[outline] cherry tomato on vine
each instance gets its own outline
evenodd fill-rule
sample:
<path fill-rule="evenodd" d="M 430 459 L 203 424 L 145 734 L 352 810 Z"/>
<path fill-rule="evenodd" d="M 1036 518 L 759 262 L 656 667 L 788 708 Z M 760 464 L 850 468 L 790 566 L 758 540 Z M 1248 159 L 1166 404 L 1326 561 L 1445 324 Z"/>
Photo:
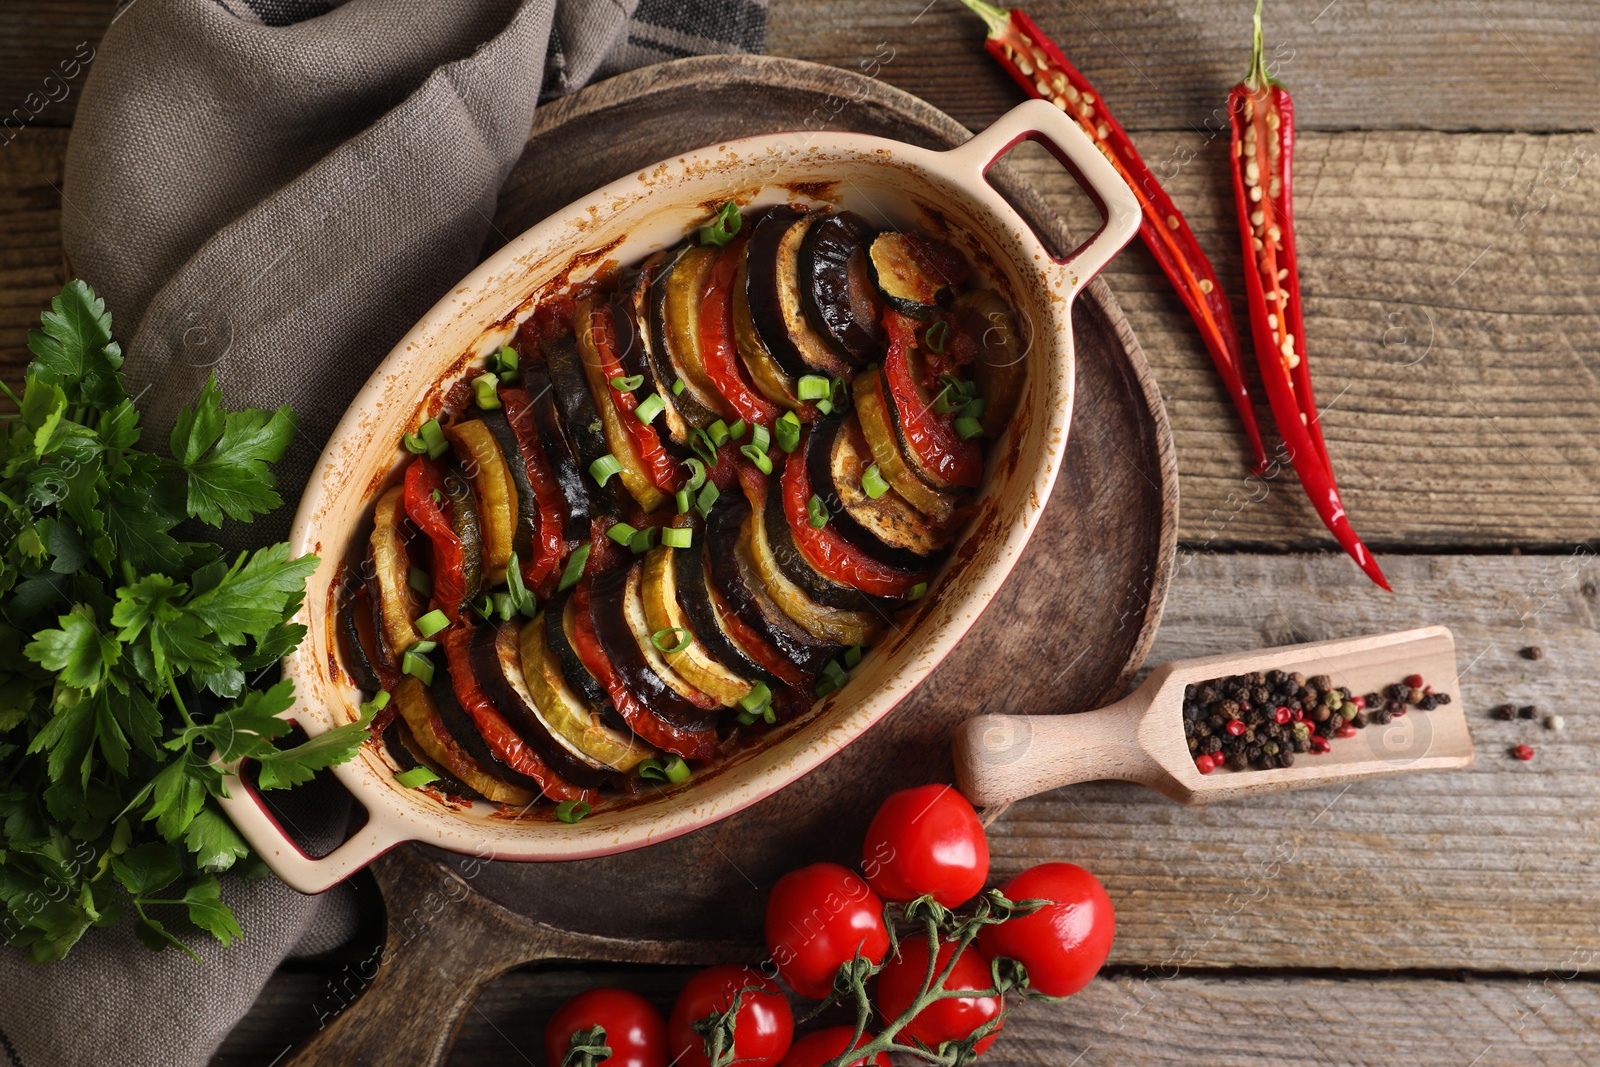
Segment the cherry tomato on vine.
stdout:
<path fill-rule="evenodd" d="M 849 1048 L 859 1048 L 871 1040 L 872 1035 L 866 1033 L 853 1047 L 849 1042 L 855 1031 L 853 1026 L 836 1026 L 809 1034 L 797 1040 L 779 1067 L 824 1067 Z M 868 1059 L 864 1058 L 852 1061 L 845 1067 L 891 1067 L 891 1061 L 887 1052 L 879 1052 Z"/>
<path fill-rule="evenodd" d="M 1001 956 L 1019 960 L 1028 972 L 1030 989 L 1051 996 L 1068 996 L 1080 990 L 1095 976 L 1109 954 L 1116 928 L 1113 904 L 1099 881 L 1089 872 L 1075 864 L 1057 862 L 1038 865 L 1008 880 L 1000 890 L 1010 900 L 1046 899 L 1055 902 L 1035 913 L 983 928 L 978 943 L 989 957 Z"/>
<path fill-rule="evenodd" d="M 936 784 L 900 791 L 887 798 L 872 820 L 863 845 L 863 867 L 870 885 L 884 900 L 904 903 L 926 894 L 948 908 L 956 908 L 980 892 L 987 877 L 990 857 L 985 833 L 970 802 L 948 785 Z"/>
<path fill-rule="evenodd" d="M 1002 999 L 991 995 L 939 999 L 923 1008 L 897 1035 L 898 1042 L 908 1045 L 915 1039 L 936 1050 L 943 1042 L 966 1039 L 984 1024 L 1000 1015 Z M 908 1010 L 921 991 L 928 967 L 929 951 L 926 936 L 914 935 L 901 942 L 899 958 L 891 958 L 879 974 L 876 997 L 879 1012 L 886 1024 Z M 960 956 L 945 984 L 946 991 L 963 990 L 981 991 L 993 988 L 989 960 L 971 945 Z M 947 942 L 940 946 L 935 972 L 947 965 L 957 945 Z M 980 1054 L 993 1044 L 999 1028 L 978 1042 L 974 1050 Z"/>
<path fill-rule="evenodd" d="M 668 1046 L 673 1067 L 709 1067 L 707 1036 L 695 1030 L 693 1024 L 708 1017 L 728 1013 L 737 992 L 741 1004 L 731 1018 L 733 1057 L 743 1067 L 774 1067 L 790 1049 L 793 1033 L 793 1013 L 779 986 L 752 968 L 736 965 L 722 965 L 704 969 L 689 979 L 679 996 L 667 1024 Z"/>
<path fill-rule="evenodd" d="M 612 1067 L 665 1067 L 668 1061 L 666 1046 L 666 1026 L 659 1012 L 639 995 L 622 989 L 596 988 L 579 994 L 566 1001 L 551 1018 L 545 1029 L 545 1047 L 548 1067 L 560 1067 L 569 1048 L 572 1035 L 601 1025 L 605 1031 L 604 1044 L 612 1049 L 612 1055 L 594 1062 Z"/>
<path fill-rule="evenodd" d="M 766 942 L 780 977 L 799 995 L 820 1001 L 833 989 L 835 973 L 858 953 L 874 964 L 881 963 L 890 946 L 880 899 L 860 876 L 838 864 L 818 863 L 788 873 L 777 882 L 768 898 L 765 920 Z"/>

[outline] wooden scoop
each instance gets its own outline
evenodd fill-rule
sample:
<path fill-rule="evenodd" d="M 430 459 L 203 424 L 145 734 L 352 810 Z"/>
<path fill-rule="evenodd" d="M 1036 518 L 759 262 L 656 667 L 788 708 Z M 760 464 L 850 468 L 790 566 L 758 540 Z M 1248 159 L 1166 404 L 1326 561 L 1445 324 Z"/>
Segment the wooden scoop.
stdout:
<path fill-rule="evenodd" d="M 1251 794 L 1322 786 L 1354 778 L 1420 770 L 1471 766 L 1475 755 L 1459 689 L 1452 633 L 1443 626 L 1172 662 L 1156 667 L 1137 690 L 1119 702 L 1096 711 L 1070 715 L 981 715 L 965 721 L 956 734 L 954 749 L 957 785 L 976 806 L 1002 805 L 1063 785 L 1093 780 L 1125 780 L 1145 785 L 1179 802 L 1196 804 Z M 1224 768 L 1202 776 L 1188 750 L 1183 730 L 1182 705 L 1186 686 L 1217 678 L 1274 669 L 1330 677 L 1335 686 L 1347 686 L 1354 695 L 1375 691 L 1419 673 L 1437 694 L 1448 694 L 1451 701 L 1430 711 L 1413 708 L 1387 725 L 1371 724 L 1351 737 L 1333 739 L 1330 752 L 1298 754 L 1292 768 L 1234 771 Z"/>

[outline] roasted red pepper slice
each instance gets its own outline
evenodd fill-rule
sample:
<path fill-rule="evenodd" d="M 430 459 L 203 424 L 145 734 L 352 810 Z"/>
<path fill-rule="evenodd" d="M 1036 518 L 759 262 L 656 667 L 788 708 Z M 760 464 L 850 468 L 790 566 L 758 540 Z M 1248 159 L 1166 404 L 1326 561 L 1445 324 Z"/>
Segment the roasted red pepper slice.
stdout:
<path fill-rule="evenodd" d="M 613 379 L 626 376 L 617 349 L 617 331 L 613 318 L 613 308 L 608 302 L 596 301 L 590 310 L 593 345 L 607 386 L 606 391 L 652 483 L 669 495 L 682 484 L 682 475 L 675 461 L 667 453 L 654 427 L 639 420 L 636 415 L 640 398 L 635 392 L 620 390 L 610 385 Z"/>
<path fill-rule="evenodd" d="M 573 648 L 584 665 L 610 696 L 614 707 L 635 734 L 655 747 L 687 759 L 709 760 L 715 755 L 716 735 L 714 730 L 690 731 L 681 729 L 665 721 L 645 708 L 623 682 L 620 675 L 600 645 L 591 614 L 589 579 L 585 578 L 572 590 L 575 608 Z"/>
<path fill-rule="evenodd" d="M 471 626 L 455 622 L 437 637 L 446 653 L 453 690 L 462 708 L 472 720 L 480 735 L 493 753 L 511 769 L 538 782 L 546 797 L 556 801 L 581 800 L 592 802 L 595 798 L 594 791 L 581 789 L 561 778 L 526 744 L 500 713 L 481 688 L 472 670 L 470 659 Z"/>
<path fill-rule="evenodd" d="M 419 457 L 411 463 L 405 474 L 404 503 L 407 515 L 432 542 L 432 605 L 444 611 L 452 622 L 457 620 L 465 593 L 464 560 L 462 544 L 443 507 L 443 467 L 438 461 Z"/>
<path fill-rule="evenodd" d="M 738 617 L 713 585 L 708 590 L 716 614 L 730 637 L 749 655 L 752 660 L 775 677 L 791 686 L 803 686 L 807 681 L 807 675 L 795 664 L 783 656 L 755 630 Z"/>
<path fill-rule="evenodd" d="M 843 538 L 830 523 L 816 529 L 810 522 L 808 506 L 813 494 L 805 458 L 806 443 L 804 436 L 800 445 L 788 458 L 780 480 L 783 510 L 798 549 L 812 567 L 829 579 L 871 595 L 886 597 L 906 597 L 925 574 L 896 569 L 871 558 Z M 803 433 L 808 435 L 813 431 L 808 426 Z"/>
<path fill-rule="evenodd" d="M 1255 9 L 1251 72 L 1230 94 L 1231 166 L 1239 228 L 1246 267 L 1246 292 L 1256 357 L 1276 423 L 1295 470 L 1323 522 L 1366 574 L 1385 591 L 1391 588 L 1378 565 L 1347 519 L 1323 441 L 1310 384 L 1292 230 L 1290 166 L 1293 144 L 1293 105 L 1288 92 L 1269 77 L 1265 66 L 1260 0 Z"/>
<path fill-rule="evenodd" d="M 739 238 L 727 245 L 719 255 L 711 270 L 702 305 L 699 326 L 704 367 L 713 384 L 744 421 L 770 428 L 779 416 L 778 408 L 755 390 L 746 378 L 739 362 L 733 324 L 733 289 L 746 239 Z"/>
<path fill-rule="evenodd" d="M 980 483 L 983 467 L 981 450 L 976 441 L 964 440 L 955 432 L 953 415 L 940 415 L 916 379 L 911 360 L 912 349 L 917 345 L 916 320 L 886 308 L 884 322 L 889 342 L 883 365 L 883 377 L 895 403 L 907 443 L 915 452 L 919 465 L 950 485 L 974 488 Z"/>
<path fill-rule="evenodd" d="M 532 400 L 521 387 L 501 388 L 500 393 L 508 423 L 516 436 L 530 482 L 534 488 L 538 506 L 538 524 L 534 544 L 536 550 L 533 559 L 521 562 L 524 581 L 543 598 L 553 594 L 565 550 L 564 531 L 567 519 L 566 501 L 545 456 L 534 421 Z"/>
<path fill-rule="evenodd" d="M 1257 473 L 1266 470 L 1265 452 L 1243 375 L 1243 349 L 1229 303 L 1210 264 L 1184 218 L 1149 169 L 1128 136 L 1089 81 L 1067 60 L 1059 47 L 1021 10 L 1006 11 L 979 0 L 963 0 L 988 26 L 986 49 L 1031 96 L 1048 100 L 1077 121 L 1128 184 L 1142 207 L 1141 236 L 1191 315 L 1246 432 Z"/>

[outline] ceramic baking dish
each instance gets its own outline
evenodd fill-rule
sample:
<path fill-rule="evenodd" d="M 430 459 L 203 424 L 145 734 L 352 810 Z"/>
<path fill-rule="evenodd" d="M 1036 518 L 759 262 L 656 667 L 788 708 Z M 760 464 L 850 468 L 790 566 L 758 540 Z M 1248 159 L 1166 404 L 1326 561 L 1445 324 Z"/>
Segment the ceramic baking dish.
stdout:
<path fill-rule="evenodd" d="M 298 692 L 291 717 L 311 736 L 356 718 L 360 694 L 336 666 L 333 609 L 349 587 L 341 567 L 379 492 L 400 475 L 400 436 L 440 409 L 448 386 L 507 339 L 543 295 L 615 264 L 635 264 L 654 250 L 675 245 L 721 203 L 734 198 L 746 208 L 793 201 L 847 208 L 884 225 L 914 226 L 949 239 L 968 256 L 981 281 L 1003 292 L 1019 316 L 1028 365 L 1027 384 L 1012 424 L 990 447 L 976 511 L 927 598 L 866 656 L 850 684 L 799 717 L 670 791 L 607 801 L 578 824 L 558 823 L 543 804 L 516 818 L 487 803 L 446 802 L 430 791 L 403 788 L 381 748 L 372 745 L 333 772 L 368 811 L 358 834 L 323 858 L 311 858 L 292 844 L 247 782 L 231 776 L 225 808 L 250 843 L 285 882 L 307 893 L 324 890 L 397 843 L 413 840 L 502 860 L 568 860 L 614 853 L 674 837 L 746 808 L 815 768 L 889 713 L 966 633 L 1017 561 L 1052 489 L 1067 443 L 1074 393 L 1072 301 L 1136 231 L 1141 214 L 1131 191 L 1073 121 L 1046 102 L 1030 100 L 957 148 L 940 153 L 878 137 L 830 132 L 766 135 L 717 144 L 667 160 L 609 184 L 516 237 L 455 286 L 402 339 L 367 382 L 330 438 L 299 505 L 290 539 L 293 552 L 319 555 L 302 616 L 310 632 L 283 668 Z M 1064 259 L 1055 258 L 984 176 L 992 164 L 1023 139 L 1041 143 L 1069 170 L 1101 211 L 1102 226 Z"/>

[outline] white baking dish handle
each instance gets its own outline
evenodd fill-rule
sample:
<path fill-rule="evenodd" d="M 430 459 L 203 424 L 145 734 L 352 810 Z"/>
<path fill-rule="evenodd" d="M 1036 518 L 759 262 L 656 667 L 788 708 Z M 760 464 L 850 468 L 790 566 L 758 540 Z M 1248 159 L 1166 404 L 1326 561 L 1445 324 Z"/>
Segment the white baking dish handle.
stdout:
<path fill-rule="evenodd" d="M 1132 190 L 1074 120 L 1045 100 L 1035 99 L 1019 104 L 962 145 L 942 153 L 959 172 L 964 184 L 975 178 L 987 182 L 986 171 L 1016 145 L 1027 139 L 1043 145 L 1070 173 L 1101 212 L 1103 223 L 1098 230 L 1064 258 L 1048 257 L 1059 267 L 1068 267 L 1069 282 L 1076 290 L 1093 278 L 1138 231 L 1142 213 Z"/>
<path fill-rule="evenodd" d="M 279 878 L 293 888 L 307 894 L 321 893 L 361 869 L 394 846 L 414 837 L 393 813 L 385 809 L 368 809 L 368 822 L 351 837 L 325 856 L 315 857 L 306 854 L 272 815 L 255 789 L 238 777 L 235 768 L 217 763 L 224 772 L 228 796 L 218 799 L 225 812 L 254 851 L 264 859 Z"/>

